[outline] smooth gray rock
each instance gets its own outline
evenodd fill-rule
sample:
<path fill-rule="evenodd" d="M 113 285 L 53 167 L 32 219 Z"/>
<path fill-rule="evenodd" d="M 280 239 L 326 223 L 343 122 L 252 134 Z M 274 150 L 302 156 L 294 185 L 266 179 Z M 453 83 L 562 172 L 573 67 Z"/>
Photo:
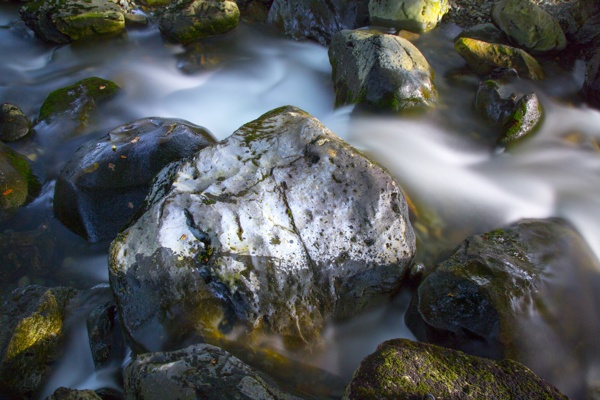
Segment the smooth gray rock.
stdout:
<path fill-rule="evenodd" d="M 294 107 L 281 107 L 243 126 L 225 141 L 200 151 L 193 159 L 162 170 L 148 197 L 147 211 L 112 243 L 109 260 L 111 286 L 119 304 L 124 327 L 136 348 L 153 350 L 173 348 L 187 341 L 197 341 L 232 332 L 238 327 L 258 333 L 281 335 L 287 343 L 299 346 L 313 346 L 318 343 L 325 324 L 333 318 L 351 316 L 395 292 L 415 250 L 415 238 L 408 219 L 407 207 L 402 191 L 387 172 L 338 138 L 312 116 Z"/>
<path fill-rule="evenodd" d="M 397 28 L 399 30 L 408 30 L 414 32 L 427 32 L 435 28 L 444 15 L 449 11 L 449 4 L 448 0 L 369 0 L 369 12 L 371 24 Z"/>
<path fill-rule="evenodd" d="M 296 40 L 310 39 L 325 45 L 329 44 L 333 35 L 343 29 L 353 29 L 368 25 L 369 21 L 368 10 L 368 0 L 324 0 L 320 1 L 306 0 L 274 0 L 269 12 L 268 22 L 277 27 L 287 35 Z"/>
<path fill-rule="evenodd" d="M 300 398 L 284 392 L 267 376 L 260 373 L 227 352 L 217 347 L 206 344 L 197 344 L 172 352 L 147 353 L 138 356 L 125 368 L 124 377 L 125 399 L 187 399 L 210 400 L 230 399 L 249 400 L 261 399 L 266 400 L 300 400 Z"/>
<path fill-rule="evenodd" d="M 417 107 L 430 106 L 436 101 L 437 93 L 433 84 L 434 72 L 425 58 L 415 46 L 407 40 L 400 37 L 367 30 L 343 30 L 335 35 L 329 49 L 329 54 L 335 91 L 336 105 L 352 104 L 356 103 L 370 105 L 385 110 L 399 111 Z"/>
<path fill-rule="evenodd" d="M 16 105 L 5 103 L 0 106 L 0 140 L 7 142 L 19 140 L 27 135 L 31 132 L 31 123 L 25 114 Z"/>
<path fill-rule="evenodd" d="M 148 192 L 153 178 L 162 168 L 171 162 L 190 156 L 199 150 L 216 142 L 211 133 L 204 128 L 179 119 L 146 118 L 119 126 L 100 139 L 90 141 L 81 146 L 61 171 L 55 187 L 54 208 L 55 215 L 63 224 L 76 233 L 92 242 L 113 239 L 121 228 L 132 218 Z"/>
<path fill-rule="evenodd" d="M 534 54 L 539 54 L 563 50 L 567 44 L 566 38 L 560 25 L 551 15 L 540 7 L 529 0 L 500 0 L 493 5 L 492 12 L 492 21 L 508 36 L 510 41 L 516 46 Z"/>

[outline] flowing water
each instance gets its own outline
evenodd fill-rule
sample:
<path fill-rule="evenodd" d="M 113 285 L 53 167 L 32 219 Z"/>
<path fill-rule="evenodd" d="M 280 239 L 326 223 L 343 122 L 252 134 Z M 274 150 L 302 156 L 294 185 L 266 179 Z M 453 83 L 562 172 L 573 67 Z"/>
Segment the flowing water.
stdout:
<path fill-rule="evenodd" d="M 164 43 L 155 27 L 129 31 L 126 36 L 94 43 L 51 46 L 36 39 L 20 24 L 16 6 L 0 3 L 0 101 L 16 104 L 34 120 L 47 93 L 93 75 L 114 81 L 123 88 L 121 95 L 102 106 L 99 115 L 83 136 L 66 135 L 57 125 L 36 124 L 34 136 L 10 145 L 29 157 L 44 189 L 38 198 L 1 226 L 3 232 L 52 232 L 54 249 L 52 264 L 45 273 L 26 272 L 2 284 L 4 290 L 24 284 L 68 285 L 83 289 L 95 287 L 101 294 L 89 296 L 85 311 L 106 300 L 108 276 L 106 254 L 108 243 L 90 244 L 64 228 L 52 215 L 53 186 L 60 169 L 83 142 L 102 136 L 120 124 L 151 116 L 181 118 L 209 129 L 219 140 L 226 137 L 243 124 L 276 107 L 290 104 L 306 110 L 344 139 L 371 156 L 393 173 L 428 224 L 422 227 L 418 261 L 428 263 L 441 257 L 467 236 L 526 218 L 562 217 L 571 222 L 585 238 L 594 255 L 600 256 L 600 113 L 576 102 L 576 94 L 583 82 L 584 62 L 568 64 L 548 59 L 544 64 L 548 77 L 541 82 L 516 81 L 515 90 L 537 92 L 546 115 L 536 136 L 504 152 L 494 146 L 499 131 L 475 115 L 472 104 L 479 79 L 465 71 L 463 61 L 452 49 L 452 39 L 460 29 L 449 25 L 414 41 L 437 72 L 435 82 L 440 98 L 435 109 L 417 116 L 374 116 L 346 107 L 335 109 L 327 49 L 317 44 L 293 42 L 264 29 L 242 25 L 234 31 L 191 48 Z M 583 350 L 575 352 L 570 344 L 555 338 L 536 344 L 542 353 L 523 361 L 568 394 L 579 397 L 586 382 L 600 382 L 600 353 L 594 339 L 599 327 L 598 296 L 600 271 L 595 263 L 585 271 L 570 271 L 560 274 L 561 279 L 547 282 L 574 293 L 576 308 L 565 308 L 559 299 L 548 299 L 549 307 L 561 311 Z M 363 357 L 373 351 L 378 343 L 392 337 L 414 338 L 402 320 L 411 295 L 405 290 L 388 306 L 331 328 L 327 335 L 327 351 L 314 363 L 347 379 Z M 41 395 L 46 396 L 59 386 L 78 388 L 120 387 L 118 376 L 122 364 L 95 371 L 85 335 L 84 311 L 75 315 L 64 358 Z"/>

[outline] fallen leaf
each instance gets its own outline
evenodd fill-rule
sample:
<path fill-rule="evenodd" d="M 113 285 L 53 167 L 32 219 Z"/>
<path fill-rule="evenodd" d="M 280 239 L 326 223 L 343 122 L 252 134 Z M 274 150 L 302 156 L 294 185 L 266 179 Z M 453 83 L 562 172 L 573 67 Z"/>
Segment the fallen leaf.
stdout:
<path fill-rule="evenodd" d="M 6 196 L 12 193 L 13 191 L 13 189 L 9 189 L 5 190 L 2 194 L 4 195 L 2 196 Z"/>
<path fill-rule="evenodd" d="M 124 155 L 120 155 L 121 160 L 122 159 L 126 159 L 127 157 Z"/>
<path fill-rule="evenodd" d="M 128 202 L 128 204 L 127 204 L 130 209 L 133 209 L 134 207 L 133 203 L 132 202 Z"/>
<path fill-rule="evenodd" d="M 184 233 L 180 238 L 179 240 L 181 241 L 186 239 L 187 237 L 186 233 L 185 235 Z"/>
<path fill-rule="evenodd" d="M 108 166 L 108 168 L 112 170 L 113 172 L 115 169 L 115 164 L 111 163 L 109 163 Z"/>
<path fill-rule="evenodd" d="M 115 145 L 112 145 L 111 147 L 113 152 L 116 152 L 117 148 Z"/>
<path fill-rule="evenodd" d="M 103 85 L 99 86 L 100 91 L 101 90 L 103 90 L 107 87 L 104 85 Z"/>
<path fill-rule="evenodd" d="M 135 138 L 131 140 L 130 143 L 134 144 L 138 142 L 140 139 L 140 137 L 139 136 L 135 136 L 137 137 L 133 137 Z"/>

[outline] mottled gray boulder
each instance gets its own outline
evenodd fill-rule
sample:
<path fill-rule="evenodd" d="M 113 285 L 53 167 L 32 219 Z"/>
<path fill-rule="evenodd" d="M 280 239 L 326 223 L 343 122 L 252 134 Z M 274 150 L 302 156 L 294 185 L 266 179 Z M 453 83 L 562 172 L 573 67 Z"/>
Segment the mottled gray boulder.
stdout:
<path fill-rule="evenodd" d="M 28 160 L 22 155 L 13 150 L 5 144 L 0 142 L 0 221 L 9 217 L 20 207 L 32 200 L 39 193 L 40 185 L 33 173 Z"/>
<path fill-rule="evenodd" d="M 408 30 L 414 32 L 427 32 L 436 27 L 438 23 L 449 10 L 449 4 L 448 0 L 370 0 L 368 5 L 371 24 L 397 28 L 399 30 Z"/>
<path fill-rule="evenodd" d="M 505 45 L 493 43 L 489 43 L 471 38 L 461 37 L 455 41 L 455 49 L 465 60 L 471 69 L 477 73 L 483 75 L 488 75 L 493 71 L 499 69 L 507 69 L 514 70 L 521 77 L 536 80 L 543 79 L 544 75 L 542 68 L 534 58 L 524 51 L 520 49 Z"/>
<path fill-rule="evenodd" d="M 71 389 L 63 387 L 59 387 L 54 393 L 46 398 L 46 400 L 104 400 L 97 393 L 91 390 L 81 390 Z"/>
<path fill-rule="evenodd" d="M 269 12 L 268 22 L 277 27 L 287 35 L 296 40 L 310 39 L 325 45 L 329 44 L 333 35 L 343 29 L 353 29 L 368 25 L 369 19 L 367 6 L 368 0 L 325 0 L 321 1 L 305 0 L 274 0 Z"/>
<path fill-rule="evenodd" d="M 366 357 L 361 363 L 345 393 L 343 400 L 374 399 L 532 399 L 568 399 L 553 386 L 545 382 L 520 363 L 510 360 L 494 361 L 487 359 L 468 355 L 464 353 L 429 344 L 413 342 L 405 339 L 394 339 L 380 344 L 374 353 Z"/>
<path fill-rule="evenodd" d="M 193 399 L 212 400 L 229 399 L 252 400 L 256 399 L 273 400 L 299 400 L 300 398 L 284 392 L 267 376 L 260 373 L 227 352 L 217 347 L 206 344 L 197 344 L 176 351 L 140 354 L 125 368 L 124 377 L 125 399 Z"/>
<path fill-rule="evenodd" d="M 463 30 L 461 32 L 456 39 L 464 37 L 478 40 L 490 43 L 504 44 L 508 45 L 508 39 L 504 33 L 492 23 L 482 23 Z"/>
<path fill-rule="evenodd" d="M 245 329 L 253 332 L 281 335 L 287 344 L 306 347 L 317 344 L 326 323 L 333 318 L 352 316 L 395 291 L 415 250 L 415 238 L 407 216 L 407 207 L 402 191 L 388 173 L 338 138 L 312 116 L 294 107 L 281 107 L 243 126 L 225 141 L 202 150 L 192 159 L 161 171 L 148 198 L 147 211 L 112 243 L 109 260 L 110 283 L 118 302 L 124 328 L 137 349 L 174 348 L 187 340 L 195 341 Z"/>
<path fill-rule="evenodd" d="M 31 123 L 26 115 L 22 112 L 20 108 L 15 105 L 7 103 L 5 103 L 0 106 L 0 140 L 7 142 L 19 140 L 29 134 L 31 130 Z"/>
<path fill-rule="evenodd" d="M 51 371 L 51 367 L 62 353 L 62 344 L 66 334 L 64 324 L 66 316 L 66 307 L 70 300 L 77 294 L 77 290 L 63 287 L 49 288 L 38 286 L 30 286 L 17 289 L 6 295 L 0 308 L 0 370 L 0 397 L 13 398 L 30 398 L 39 390 Z"/>
<path fill-rule="evenodd" d="M 416 47 L 407 40 L 397 36 L 362 30 L 343 30 L 335 35 L 329 48 L 329 57 L 332 68 L 332 77 L 334 85 L 336 105 L 359 103 L 377 107 L 384 110 L 400 111 L 416 107 L 430 106 L 435 102 L 437 94 L 433 84 L 434 72 L 425 58 Z"/>
<path fill-rule="evenodd" d="M 35 0 L 26 3 L 19 11 L 22 19 L 30 29 L 34 31 L 41 39 L 51 42 L 62 44 L 95 37 L 118 34 L 125 31 L 125 20 L 122 9 L 116 4 L 108 0 L 59 0 L 55 1 Z"/>
<path fill-rule="evenodd" d="M 49 123 L 56 121 L 66 122 L 65 126 L 62 130 L 68 132 L 61 135 L 66 137 L 70 132 L 69 125 L 73 125 L 74 130 L 80 132 L 85 129 L 91 116 L 101 102 L 107 101 L 115 97 L 120 92 L 120 87 L 113 82 L 97 77 L 91 77 L 79 81 L 66 87 L 58 89 L 50 93 L 44 101 L 39 112 L 38 121 Z"/>
<path fill-rule="evenodd" d="M 493 5 L 492 12 L 492 21 L 508 36 L 510 41 L 517 47 L 522 48 L 533 54 L 539 54 L 563 50 L 566 46 L 567 42 L 561 26 L 551 15 L 536 4 L 529 0 L 500 0 Z"/>
<path fill-rule="evenodd" d="M 159 20 L 159 28 L 162 34 L 167 40 L 178 43 L 187 44 L 205 37 L 226 33 L 236 28 L 238 24 L 240 15 L 239 9 L 235 1 L 225 0 L 174 0 L 161 14 Z"/>
<path fill-rule="evenodd" d="M 96 367 L 102 367 L 110 365 L 111 361 L 120 362 L 124 357 L 126 348 L 123 336 L 120 327 L 117 311 L 117 307 L 114 300 L 100 305 L 92 310 L 86 321 L 89 341 L 92 358 Z"/>
<path fill-rule="evenodd" d="M 492 80 L 488 80 L 480 83 L 475 100 L 475 108 L 483 117 L 494 122 L 502 127 L 502 134 L 498 141 L 499 144 L 506 145 L 513 143 L 533 133 L 540 123 L 542 116 L 542 108 L 535 93 L 531 93 L 519 96 L 514 93 L 506 93 L 506 88 L 501 85 L 497 82 Z"/>
<path fill-rule="evenodd" d="M 600 51 L 597 51 L 593 58 L 587 62 L 585 80 L 582 89 L 582 94 L 585 100 L 593 107 L 600 108 Z"/>
<path fill-rule="evenodd" d="M 113 239 L 117 233 L 132 217 L 148 192 L 152 179 L 165 166 L 171 162 L 190 156 L 199 150 L 216 142 L 213 136 L 204 128 L 179 119 L 146 118 L 116 127 L 101 139 L 89 141 L 79 148 L 60 173 L 55 187 L 54 206 L 55 215 L 63 224 L 76 233 L 92 242 Z"/>

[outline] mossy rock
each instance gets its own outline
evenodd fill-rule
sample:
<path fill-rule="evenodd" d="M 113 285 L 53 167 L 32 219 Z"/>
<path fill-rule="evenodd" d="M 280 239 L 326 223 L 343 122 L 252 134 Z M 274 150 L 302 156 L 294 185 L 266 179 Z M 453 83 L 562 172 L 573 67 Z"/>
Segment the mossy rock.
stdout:
<path fill-rule="evenodd" d="M 541 122 L 542 116 L 542 107 L 535 93 L 530 93 L 520 98 L 511 113 L 504 122 L 503 131 L 503 135 L 499 140 L 499 144 L 506 145 L 513 144 L 533 134 Z"/>
<path fill-rule="evenodd" d="M 427 32 L 435 28 L 444 15 L 448 12 L 450 7 L 448 0 L 371 0 L 369 3 L 369 13 L 371 24 L 374 25 L 386 26 L 420 33 Z"/>
<path fill-rule="evenodd" d="M 116 4 L 108 0 L 56 0 L 52 1 L 36 0 L 25 4 L 20 11 L 21 17 L 28 27 L 34 31 L 41 38 L 47 41 L 61 44 L 96 37 L 100 37 L 118 34 L 125 31 L 125 20 L 123 10 Z"/>
<path fill-rule="evenodd" d="M 16 209 L 24 205 L 33 199 L 39 192 L 41 186 L 32 172 L 31 167 L 27 159 L 22 155 L 16 152 L 6 145 L 0 142 L 0 220 L 6 219 L 16 211 Z"/>
<path fill-rule="evenodd" d="M 31 123 L 25 114 L 21 110 L 20 108 L 15 105 L 7 103 L 5 103 L 0 106 L 0 140 L 7 142 L 18 140 L 28 135 L 31 131 Z"/>
<path fill-rule="evenodd" d="M 77 124 L 77 130 L 83 130 L 86 126 L 91 115 L 97 108 L 98 103 L 108 100 L 116 96 L 120 92 L 120 87 L 116 84 L 108 80 L 96 77 L 90 77 L 77 82 L 72 85 L 58 89 L 50 93 L 42 105 L 39 113 L 38 120 L 50 123 L 60 118 L 72 121 Z"/>
<path fill-rule="evenodd" d="M 493 361 L 488 359 L 468 355 L 462 352 L 423 343 L 419 343 L 404 339 L 395 339 L 380 344 L 375 352 L 364 359 L 361 363 L 345 393 L 343 400 L 375 399 L 487 399 L 568 399 L 557 389 L 539 378 L 530 370 L 521 364 L 511 360 Z"/>
<path fill-rule="evenodd" d="M 501 44 L 491 43 L 464 37 L 456 39 L 455 46 L 456 51 L 464 58 L 471 69 L 477 73 L 483 75 L 487 75 L 496 69 L 512 69 L 516 71 L 520 77 L 536 80 L 543 79 L 544 75 L 542 68 L 536 60 L 530 55 L 521 49 Z"/>
<path fill-rule="evenodd" d="M 47 288 L 39 286 L 30 286 L 18 289 L 5 296 L 0 310 L 0 355 L 1 359 L 0 368 L 0 395 L 6 395 L 13 398 L 33 397 L 40 388 L 52 370 L 52 366 L 61 354 L 65 331 L 66 307 L 70 300 L 79 292 L 75 289 L 62 287 L 52 288 Z"/>

